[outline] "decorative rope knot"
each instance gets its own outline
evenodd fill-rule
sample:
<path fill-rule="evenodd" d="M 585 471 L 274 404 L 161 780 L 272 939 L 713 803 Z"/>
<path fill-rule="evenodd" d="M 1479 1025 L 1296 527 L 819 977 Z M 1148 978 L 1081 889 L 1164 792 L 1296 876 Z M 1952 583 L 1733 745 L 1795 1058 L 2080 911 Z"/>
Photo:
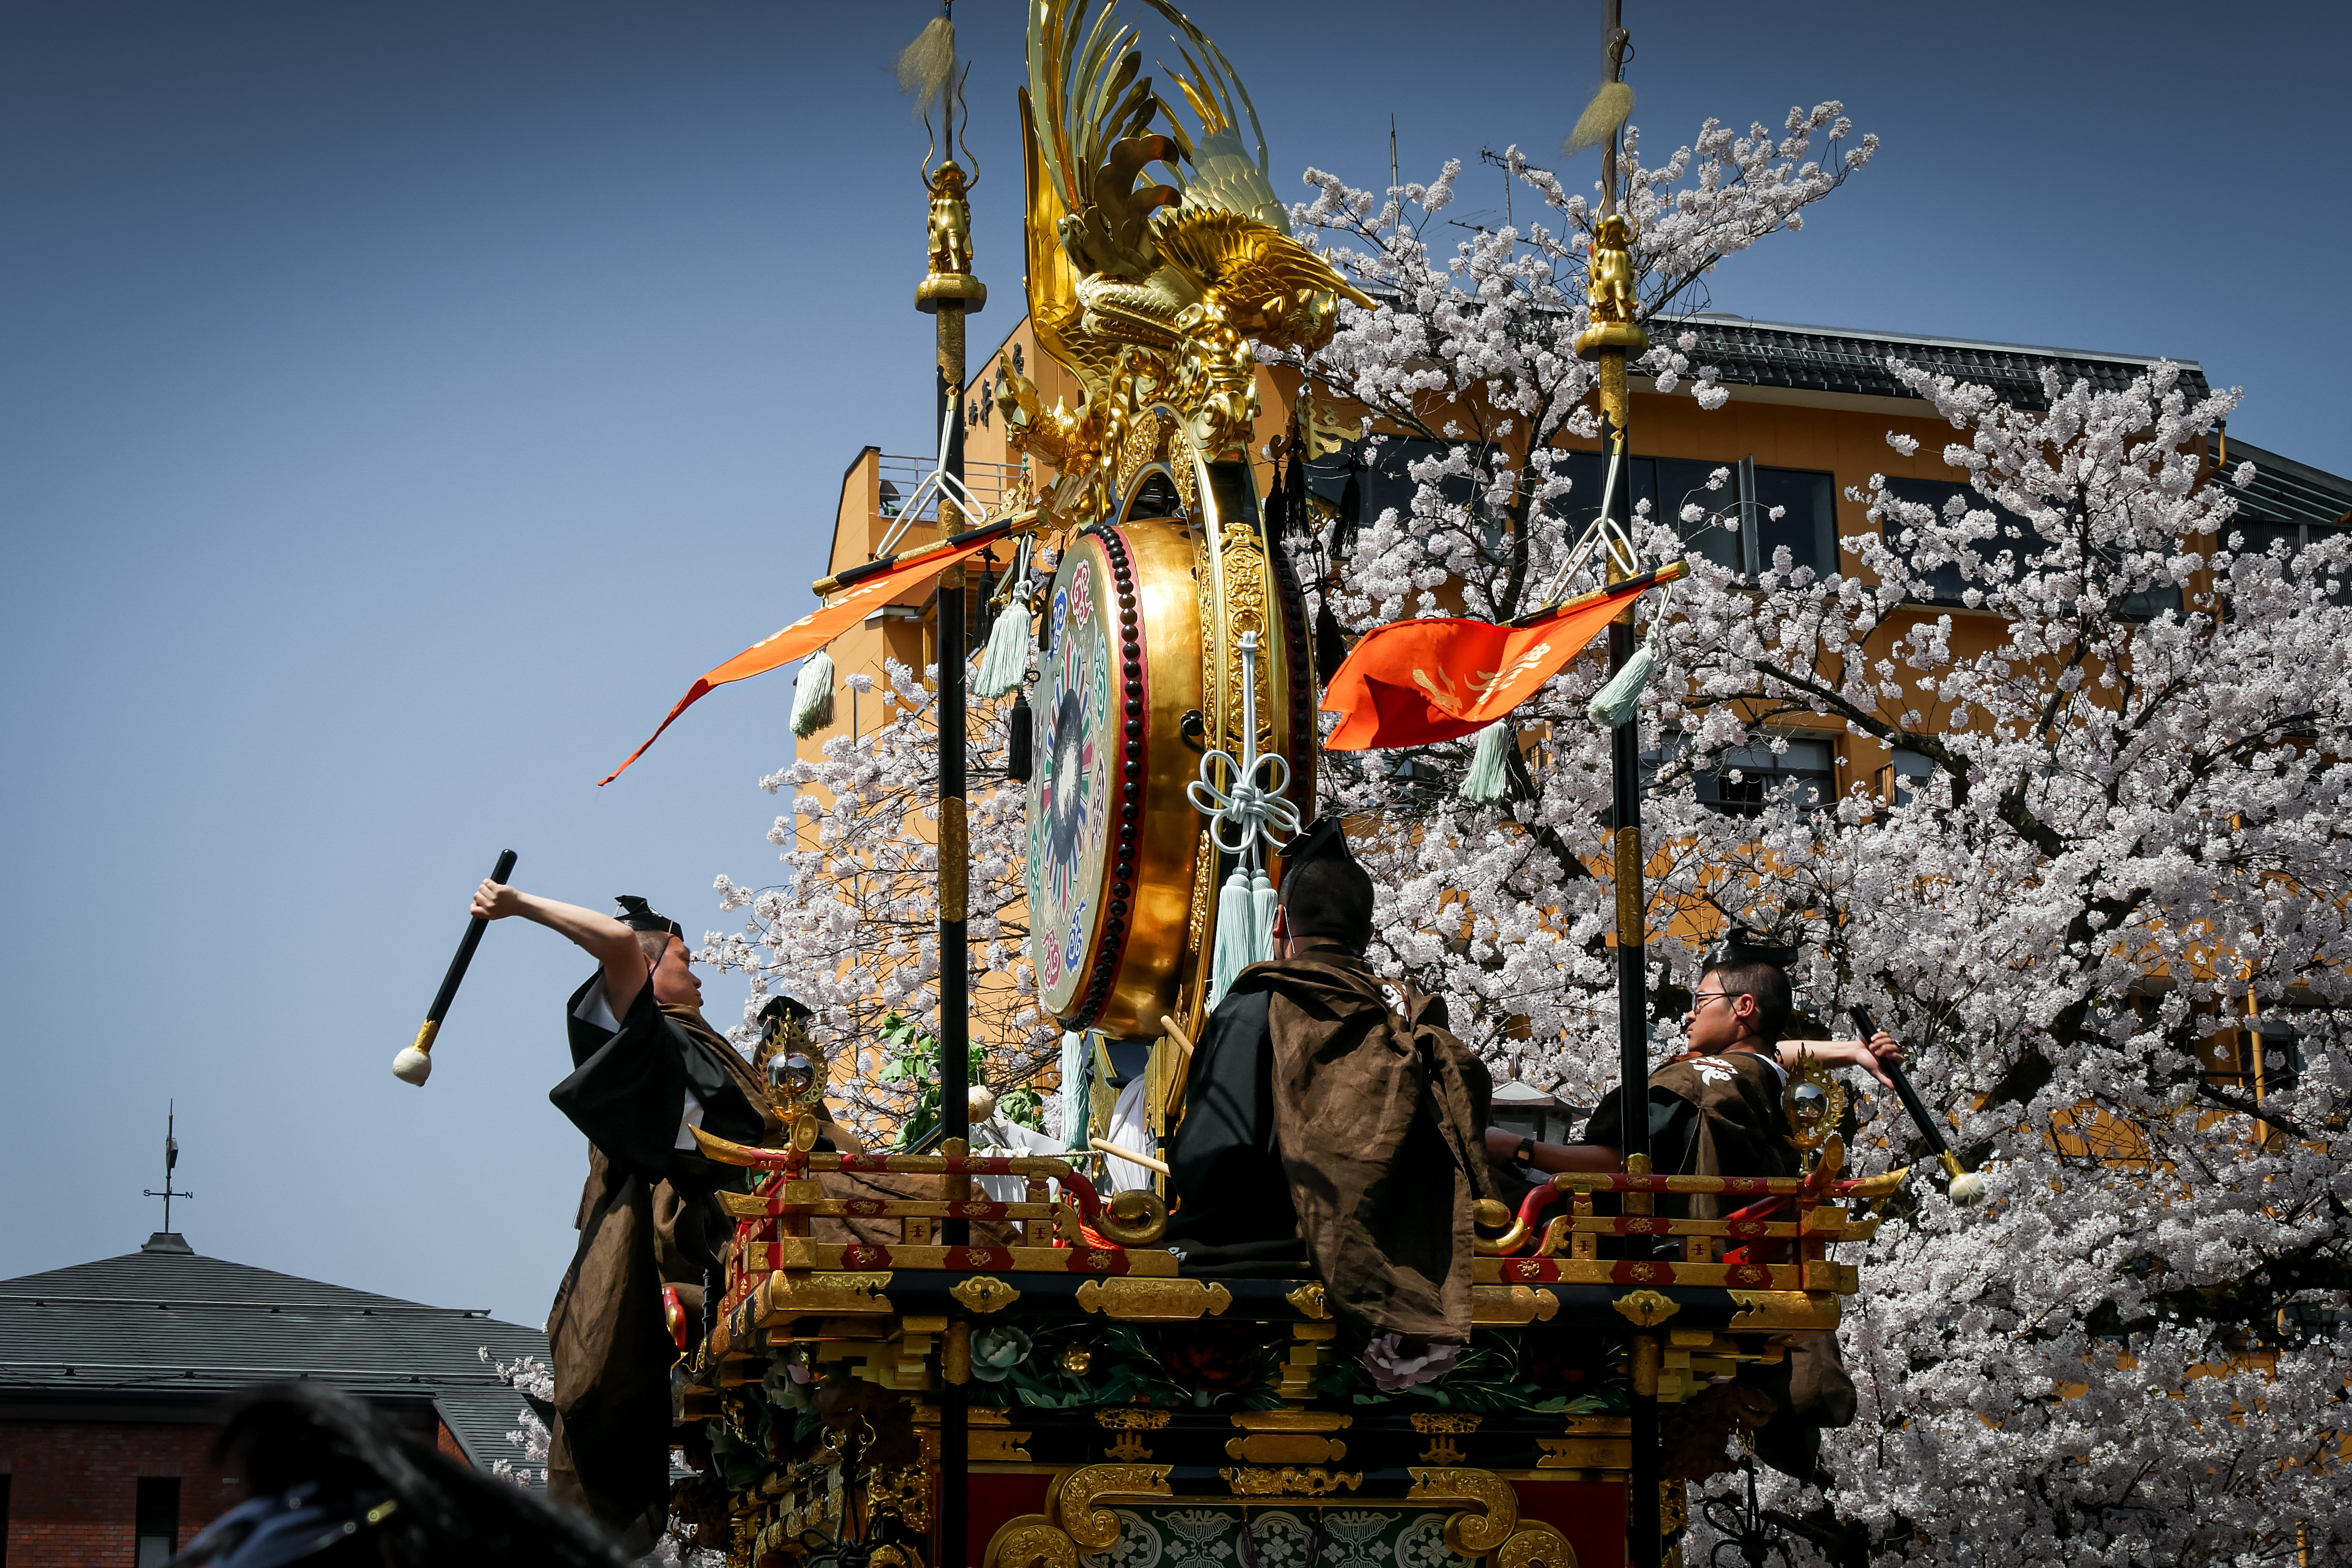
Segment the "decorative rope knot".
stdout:
<path fill-rule="evenodd" d="M 1272 957 L 1272 931 L 1276 894 L 1264 870 L 1261 845 L 1276 848 L 1302 829 L 1297 810 L 1282 796 L 1291 779 L 1286 758 L 1257 750 L 1257 708 L 1255 676 L 1259 633 L 1253 628 L 1239 637 L 1242 702 L 1240 758 L 1220 749 L 1203 755 L 1199 779 L 1187 783 L 1187 800 L 1209 819 L 1209 831 L 1217 849 L 1236 862 L 1221 890 L 1217 908 L 1209 1004 L 1213 1010 L 1243 968 Z"/>
<path fill-rule="evenodd" d="M 1301 831 L 1298 810 L 1284 797 L 1291 778 L 1286 759 L 1276 754 L 1257 752 L 1255 674 L 1257 632 L 1250 629 L 1239 638 L 1243 690 L 1242 756 L 1238 758 L 1222 749 L 1209 751 L 1202 759 L 1200 778 L 1187 784 L 1187 799 L 1209 820 L 1213 839 L 1220 852 L 1238 856 L 1250 853 L 1260 841 L 1275 847 Z M 1220 779 L 1230 775 L 1231 786 L 1221 785 Z"/>
<path fill-rule="evenodd" d="M 1208 753 L 1202 759 L 1203 778 L 1187 784 L 1189 800 L 1211 821 L 1211 833 L 1219 851 L 1240 856 L 1259 841 L 1275 846 L 1301 831 L 1297 810 L 1282 796 L 1290 779 L 1287 761 L 1276 754 L 1262 754 L 1253 758 L 1249 773 L 1229 754 L 1220 750 Z M 1230 789 L 1221 789 L 1209 779 L 1219 764 L 1239 777 Z"/>

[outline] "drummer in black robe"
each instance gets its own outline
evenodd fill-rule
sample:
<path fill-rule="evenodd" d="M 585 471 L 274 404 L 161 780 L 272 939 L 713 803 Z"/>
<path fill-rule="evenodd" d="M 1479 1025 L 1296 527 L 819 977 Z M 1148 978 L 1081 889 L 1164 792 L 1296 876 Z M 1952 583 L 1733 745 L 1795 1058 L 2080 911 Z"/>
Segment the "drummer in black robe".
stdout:
<path fill-rule="evenodd" d="M 1443 1001 L 1377 975 L 1362 956 L 1371 934 L 1373 889 L 1335 820 L 1326 819 L 1286 850 L 1272 961 L 1244 969 L 1207 1025 L 1188 1069 L 1185 1113 L 1170 1144 L 1171 1186 L 1178 1200 L 1168 1235 L 1189 1270 L 1285 1276 L 1310 1270 L 1322 1278 L 1333 1310 L 1374 1330 L 1376 1376 L 1435 1375 L 1451 1358 L 1428 1347 L 1465 1342 L 1470 1324 L 1474 1201 L 1494 1194 L 1481 1136 L 1492 1093 L 1489 1072 L 1448 1030 Z"/>
<path fill-rule="evenodd" d="M 1787 968 L 1796 950 L 1743 932 L 1727 942 L 1693 991 L 1684 1052 L 1649 1074 L 1646 1089 L 1652 1172 L 1660 1175 L 1790 1177 L 1803 1173 L 1781 1106 L 1781 1090 L 1799 1054 L 1809 1052 L 1828 1064 L 1861 1066 L 1887 1082 L 1877 1059 L 1901 1055 L 1895 1040 L 1882 1032 L 1868 1042 L 1780 1040 L 1794 1005 Z M 1746 1366 L 1738 1381 L 1758 1386 L 1774 1400 L 1775 1414 L 1755 1440 L 1758 1458 L 1803 1480 L 1813 1479 L 1821 1428 L 1845 1426 L 1854 1414 L 1855 1397 L 1832 1334 L 1801 1341 L 1777 1366 Z M 1605 1096 L 1587 1123 L 1587 1143 L 1546 1145 L 1499 1129 L 1486 1130 L 1487 1152 L 1536 1173 L 1622 1169 L 1621 1087 Z M 1727 1195 L 1696 1194 L 1661 1197 L 1658 1212 L 1680 1218 L 1717 1219 L 1753 1200 Z M 1786 1243 L 1753 1243 L 1750 1251 L 1784 1248 Z"/>
<path fill-rule="evenodd" d="M 700 1017 L 701 993 L 680 928 L 636 897 L 623 897 L 616 917 L 485 882 L 476 894 L 472 912 L 491 920 L 517 915 L 565 935 L 600 964 L 566 1004 L 572 1071 L 549 1097 L 590 1140 L 590 1165 L 577 1220 L 581 1239 L 548 1318 L 555 1389 L 548 1479 L 551 1498 L 585 1510 L 643 1551 L 666 1524 L 671 1437 L 670 1369 L 677 1355 L 664 1286 L 670 1286 L 684 1321 L 698 1335 L 706 1278 L 715 1277 L 731 1224 L 709 1199 L 721 1186 L 741 1186 L 743 1172 L 700 1157 L 690 1128 L 752 1145 L 774 1141 L 779 1127 L 759 1073 Z"/>

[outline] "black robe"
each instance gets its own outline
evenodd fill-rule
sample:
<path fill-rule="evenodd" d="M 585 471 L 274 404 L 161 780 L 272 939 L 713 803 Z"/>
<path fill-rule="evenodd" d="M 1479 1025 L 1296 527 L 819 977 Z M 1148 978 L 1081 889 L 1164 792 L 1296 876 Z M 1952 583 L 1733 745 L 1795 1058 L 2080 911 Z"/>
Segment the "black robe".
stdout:
<path fill-rule="evenodd" d="M 1272 1058 L 1266 991 L 1228 997 L 1212 1017 L 1188 1066 L 1183 1117 L 1169 1139 L 1170 1190 L 1180 1199 L 1166 1233 L 1170 1244 L 1192 1249 L 1251 1247 L 1260 1243 L 1296 1242 L 1298 1220 L 1282 1164 L 1270 1082 Z M 1265 1249 L 1269 1256 L 1285 1252 L 1286 1260 L 1304 1261 L 1302 1249 Z"/>
<path fill-rule="evenodd" d="M 674 1147 L 688 1088 L 703 1104 L 703 1125 L 715 1134 L 745 1144 L 763 1143 L 771 1124 L 756 1076 L 749 1063 L 688 1009 L 662 1009 L 646 984 L 614 1032 L 575 1015 L 598 976 L 581 986 L 566 1007 L 573 1071 L 549 1097 L 590 1140 L 590 1168 L 579 1215 L 580 1243 L 548 1317 L 555 1393 L 548 1479 L 551 1498 L 583 1509 L 618 1530 L 667 1505 L 672 1406 L 669 1371 L 677 1353 L 664 1321 L 663 1285 L 674 1284 L 690 1318 L 699 1320 L 706 1273 L 715 1268 L 732 1225 L 708 1199 L 720 1186 L 740 1186 L 743 1173 Z"/>
<path fill-rule="evenodd" d="M 1781 1075 L 1774 1062 L 1758 1052 L 1678 1057 L 1650 1074 L 1647 1091 L 1654 1174 L 1794 1176 L 1802 1171 L 1780 1107 Z M 1853 1419 L 1858 1402 L 1833 1334 L 1820 1334 L 1796 1343 L 1778 1364 L 1744 1364 L 1736 1381 L 1759 1388 L 1775 1401 L 1773 1418 L 1756 1435 L 1755 1452 L 1764 1462 L 1803 1481 L 1815 1480 L 1821 1429 L 1843 1427 Z M 1741 1196 L 1693 1195 L 1660 1198 L 1660 1212 L 1683 1218 L 1717 1218 L 1756 1200 Z M 1586 1140 L 1613 1145 L 1622 1137 L 1619 1091 L 1611 1091 L 1586 1124 Z"/>

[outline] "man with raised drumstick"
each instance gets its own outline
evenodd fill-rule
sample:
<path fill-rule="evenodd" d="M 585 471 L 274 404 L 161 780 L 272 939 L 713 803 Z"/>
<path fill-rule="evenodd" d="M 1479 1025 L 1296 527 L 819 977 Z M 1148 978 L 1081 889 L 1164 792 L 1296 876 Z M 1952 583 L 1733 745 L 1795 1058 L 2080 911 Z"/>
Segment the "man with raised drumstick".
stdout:
<path fill-rule="evenodd" d="M 715 1269 L 730 1224 L 707 1199 L 719 1186 L 739 1185 L 743 1173 L 703 1159 L 696 1151 L 692 1125 L 746 1145 L 770 1141 L 777 1124 L 759 1074 L 700 1015 L 701 993 L 680 928 L 636 897 L 622 897 L 614 916 L 484 881 L 474 896 L 472 913 L 489 921 L 518 915 L 567 936 L 600 966 L 566 1004 L 572 1071 L 549 1097 L 591 1141 L 590 1168 L 576 1224 L 582 1236 L 548 1319 L 556 1394 L 548 1474 L 550 1496 L 592 1512 L 637 1551 L 647 1549 L 665 1525 L 669 1482 L 670 1369 L 678 1353 L 674 1325 L 665 1321 L 671 1300 L 686 1322 L 698 1327 L 706 1271 Z"/>

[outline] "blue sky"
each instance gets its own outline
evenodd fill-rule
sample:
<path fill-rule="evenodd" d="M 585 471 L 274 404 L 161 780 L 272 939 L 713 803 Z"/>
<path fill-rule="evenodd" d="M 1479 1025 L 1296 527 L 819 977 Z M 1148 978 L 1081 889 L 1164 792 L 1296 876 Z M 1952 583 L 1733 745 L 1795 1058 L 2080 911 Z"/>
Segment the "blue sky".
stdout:
<path fill-rule="evenodd" d="M 699 671 L 805 611 L 843 466 L 862 444 L 919 449 L 930 412 L 915 128 L 887 69 L 928 14 L 922 5 L 69 2 L 0 11 L 0 524 L 5 527 L 6 986 L 16 998 L 0 1104 L 0 1277 L 128 1250 L 153 1228 L 163 1104 L 178 1100 L 187 1203 L 173 1218 L 205 1253 L 537 1323 L 570 1253 L 583 1145 L 543 1098 L 564 1067 L 559 1006 L 586 967 L 558 937 L 518 924 L 491 931 L 421 1093 L 389 1077 L 459 933 L 468 888 L 511 845 L 524 886 L 587 903 L 642 892 L 696 932 L 720 925 L 710 880 L 772 881 L 773 800 L 755 782 L 789 757 L 786 675 L 707 700 L 617 785 L 593 789 Z M 1659 155 L 1712 113 L 1738 124 L 1836 96 L 1882 155 L 1794 235 L 1726 264 L 1713 304 L 1761 318 L 2188 357 L 2249 394 L 2232 432 L 2327 469 L 2352 472 L 2336 366 L 2346 350 L 2345 214 L 2307 162 L 2333 131 L 2347 26 L 2336 7 L 2162 5 L 1869 6 L 1791 25 L 1756 6 L 1628 0 L 1645 149 Z M 1465 158 L 1456 216 L 1502 204 L 1480 146 L 1554 150 L 1595 78 L 1599 3 L 1284 8 L 1202 0 L 1193 14 L 1243 69 L 1284 180 L 1308 163 L 1383 183 L 1391 111 L 1408 179 Z M 977 353 L 1018 319 L 1017 4 L 966 0 L 957 19 L 972 68 L 980 269 L 994 298 L 971 329 Z M 742 986 L 710 980 L 711 1017 L 732 1021 Z"/>

